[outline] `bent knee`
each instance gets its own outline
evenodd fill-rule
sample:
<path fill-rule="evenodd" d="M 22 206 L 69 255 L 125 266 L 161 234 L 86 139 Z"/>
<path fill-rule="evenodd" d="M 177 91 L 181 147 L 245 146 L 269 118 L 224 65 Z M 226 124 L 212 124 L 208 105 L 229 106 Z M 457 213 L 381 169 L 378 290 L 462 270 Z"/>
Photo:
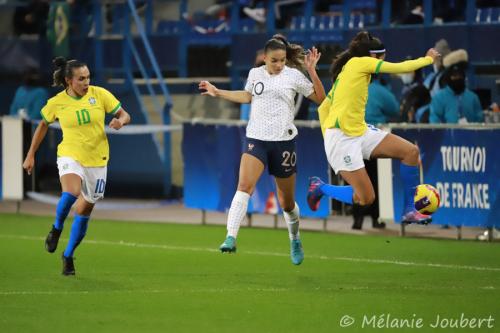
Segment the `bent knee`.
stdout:
<path fill-rule="evenodd" d="M 78 201 L 75 207 L 75 213 L 78 215 L 86 216 L 90 216 L 92 212 L 95 205 L 94 203 L 90 203 L 84 199 Z"/>
<path fill-rule="evenodd" d="M 295 201 L 293 200 L 289 200 L 285 201 L 283 200 L 279 200 L 281 208 L 285 211 L 288 212 L 292 211 L 295 207 Z"/>
<path fill-rule="evenodd" d="M 253 191 L 254 191 L 255 185 L 244 182 L 240 182 L 238 185 L 238 186 L 237 190 L 243 192 L 248 193 L 246 194 L 252 195 Z"/>
<path fill-rule="evenodd" d="M 407 159 L 412 160 L 418 162 L 420 153 L 419 150 L 418 146 L 414 144 L 413 144 L 408 148 L 407 155 Z"/>
<path fill-rule="evenodd" d="M 76 188 L 72 188 L 70 189 L 66 189 L 64 192 L 68 193 L 77 198 L 80 196 L 81 190 L 82 189 Z"/>
<path fill-rule="evenodd" d="M 372 205 L 375 200 L 375 194 L 373 193 L 371 193 L 366 195 L 360 196 L 358 196 L 359 200 L 360 201 L 356 203 L 363 206 L 365 206 Z"/>

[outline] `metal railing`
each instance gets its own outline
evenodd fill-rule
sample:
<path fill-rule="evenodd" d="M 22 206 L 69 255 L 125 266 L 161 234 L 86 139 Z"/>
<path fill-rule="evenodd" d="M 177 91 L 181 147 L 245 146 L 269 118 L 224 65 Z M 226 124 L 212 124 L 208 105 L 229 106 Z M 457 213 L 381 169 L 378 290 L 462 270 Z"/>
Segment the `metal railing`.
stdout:
<path fill-rule="evenodd" d="M 123 17 L 114 17 L 121 21 L 121 30 L 115 21 L 112 35 L 122 40 L 122 47 L 123 67 L 119 72 L 123 74 L 126 84 L 130 86 L 142 112 L 147 122 L 151 123 L 143 98 L 140 87 L 135 83 L 132 61 L 134 61 L 138 68 L 147 89 L 147 93 L 152 99 L 154 111 L 159 117 L 163 125 L 170 125 L 170 114 L 172 106 L 172 99 L 149 41 L 144 24 L 137 11 L 135 2 L 131 0 L 111 2 Z M 95 53 L 94 57 L 98 83 L 103 81 L 103 61 L 104 57 L 102 44 L 102 40 L 108 38 L 103 33 L 102 1 L 94 0 L 94 23 L 95 32 L 94 45 Z M 153 134 L 152 137 L 164 166 L 165 174 L 164 184 L 165 192 L 169 192 L 171 185 L 171 161 L 170 134 L 167 130 L 163 135 L 163 147 Z M 130 16 L 132 18 L 138 33 L 139 39 L 145 51 L 147 59 L 143 60 L 137 48 L 131 32 Z M 160 94 L 156 93 L 154 85 L 158 85 L 160 89 Z M 153 76 L 147 69 L 148 64 L 153 70 Z M 152 1 L 148 1 L 146 6 L 152 6 Z M 146 15 L 147 20 L 151 20 L 151 15 Z"/>

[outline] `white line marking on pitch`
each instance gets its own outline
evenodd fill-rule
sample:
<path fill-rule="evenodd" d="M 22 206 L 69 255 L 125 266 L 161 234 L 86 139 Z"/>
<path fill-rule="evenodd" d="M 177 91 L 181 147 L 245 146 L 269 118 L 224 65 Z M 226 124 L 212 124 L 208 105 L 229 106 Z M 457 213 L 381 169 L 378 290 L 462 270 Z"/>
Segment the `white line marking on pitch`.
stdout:
<path fill-rule="evenodd" d="M 173 293 L 215 293 L 238 292 L 244 291 L 257 292 L 287 292 L 292 291 L 292 289 L 286 288 L 245 288 L 241 289 L 229 288 L 217 288 L 195 289 L 181 289 L 177 288 L 175 289 L 167 289 L 159 290 L 155 289 L 151 290 L 96 290 L 88 291 L 84 290 L 80 291 L 38 291 L 0 291 L 0 296 L 35 295 L 79 295 L 102 294 L 122 294 L 126 293 L 133 294 L 131 293 L 148 294 Z"/>
<path fill-rule="evenodd" d="M 182 293 L 230 293 L 246 291 L 251 292 L 279 293 L 288 292 L 297 292 L 297 290 L 293 288 L 219 288 L 183 289 L 179 288 L 171 289 L 161 289 L 143 290 L 139 289 L 135 290 L 84 290 L 78 291 L 68 290 L 24 291 L 0 291 L 0 296 L 22 296 L 45 295 L 51 296 L 56 295 L 81 295 L 104 294 L 147 294 Z M 329 292 L 334 291 L 339 291 L 343 292 L 350 291 L 364 291 L 372 289 L 367 286 L 340 286 L 336 288 L 315 288 L 315 291 Z M 432 290 L 443 290 L 439 287 L 436 288 L 421 286 L 415 288 L 406 286 L 405 290 L 427 291 Z M 480 290 L 496 290 L 496 288 L 492 286 L 485 287 L 479 287 Z M 392 290 L 394 287 L 377 287 L 377 290 Z M 460 290 L 468 288 L 451 287 L 447 289 Z"/>
<path fill-rule="evenodd" d="M 322 255 L 318 256 L 312 255 L 306 255 L 307 260 L 308 259 L 331 260 L 338 261 L 361 262 L 375 264 L 387 264 L 405 266 L 442 268 L 466 270 L 491 271 L 500 272 L 500 267 L 475 266 L 459 265 L 446 264 L 428 263 L 423 263 L 403 261 L 393 260 L 344 257 L 331 257 Z M 213 252 L 219 252 L 219 249 L 210 248 L 188 247 L 158 244 L 136 243 L 132 242 L 118 241 L 85 240 L 86 244 L 121 246 L 144 248 L 153 248 L 177 251 Z M 287 257 L 290 255 L 283 253 L 252 251 L 242 251 L 241 253 L 250 255 L 269 256 Z M 34 240 L 38 241 L 46 239 L 42 237 L 0 234 L 0 238 L 5 238 L 27 240 Z"/>

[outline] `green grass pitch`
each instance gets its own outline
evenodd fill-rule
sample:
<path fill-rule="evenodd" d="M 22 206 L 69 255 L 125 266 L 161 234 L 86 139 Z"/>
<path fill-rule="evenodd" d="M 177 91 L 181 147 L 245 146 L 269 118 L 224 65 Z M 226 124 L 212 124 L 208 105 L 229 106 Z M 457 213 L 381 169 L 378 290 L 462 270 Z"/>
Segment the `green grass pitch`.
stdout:
<path fill-rule="evenodd" d="M 288 235 L 285 230 L 257 229 L 241 229 L 238 241 L 238 254 L 222 255 L 217 250 L 225 235 L 225 228 L 218 226 L 116 222 L 91 220 L 87 237 L 75 253 L 76 277 L 61 276 L 61 253 L 66 244 L 70 228 L 69 219 L 56 253 L 48 254 L 44 248 L 44 240 L 53 218 L 5 214 L 0 216 L 0 332 L 304 332 L 500 332 L 500 249 L 499 245 L 465 241 L 414 239 L 379 236 L 363 236 L 302 232 L 305 255 L 304 263 L 298 267 L 290 263 Z M 461 320 L 483 319 L 481 328 L 451 328 L 454 322 L 459 324 Z M 389 328 L 404 319 L 415 324 L 402 329 Z M 438 318 L 441 322 L 437 328 L 431 327 Z M 417 319 L 421 319 L 422 327 L 415 327 Z"/>

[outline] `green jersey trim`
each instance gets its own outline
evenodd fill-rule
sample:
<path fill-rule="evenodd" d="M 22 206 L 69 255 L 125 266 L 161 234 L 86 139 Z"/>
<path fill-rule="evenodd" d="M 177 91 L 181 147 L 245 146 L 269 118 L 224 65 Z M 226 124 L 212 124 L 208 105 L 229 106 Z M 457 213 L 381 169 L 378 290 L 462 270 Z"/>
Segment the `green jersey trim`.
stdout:
<path fill-rule="evenodd" d="M 121 106 L 121 103 L 117 103 L 119 104 L 110 112 L 113 116 L 120 108 Z"/>
<path fill-rule="evenodd" d="M 41 115 L 43 120 L 47 125 L 51 123 L 45 118 L 45 117 L 41 111 L 40 114 Z"/>
<path fill-rule="evenodd" d="M 65 90 L 66 95 L 72 99 L 75 100 L 79 100 L 83 98 L 84 96 L 79 97 L 77 96 L 72 96 L 68 94 L 67 90 Z"/>
<path fill-rule="evenodd" d="M 374 75 L 375 74 L 379 74 L 380 69 L 383 62 L 383 60 L 381 60 L 377 65 L 375 71 Z"/>

